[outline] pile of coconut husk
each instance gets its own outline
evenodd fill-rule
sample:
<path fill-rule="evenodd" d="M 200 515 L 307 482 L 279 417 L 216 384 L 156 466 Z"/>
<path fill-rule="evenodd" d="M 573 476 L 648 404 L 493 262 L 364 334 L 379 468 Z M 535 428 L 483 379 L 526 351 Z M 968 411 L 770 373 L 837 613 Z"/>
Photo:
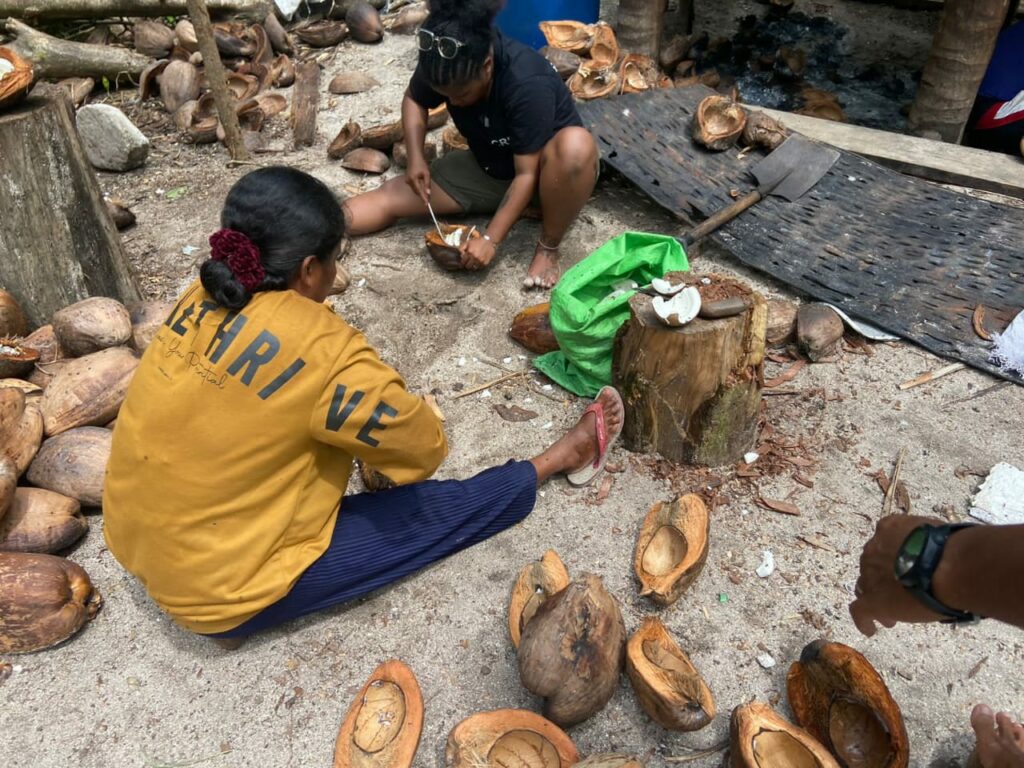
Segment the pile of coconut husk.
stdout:
<path fill-rule="evenodd" d="M 370 174 L 383 174 L 393 165 L 404 169 L 408 161 L 408 151 L 404 141 L 404 129 L 401 120 L 382 124 L 364 131 L 357 122 L 349 120 L 328 146 L 327 154 L 330 159 L 340 159 L 343 167 L 350 170 Z M 367 77 L 359 73 L 344 73 L 333 79 L 328 89 L 333 93 L 351 93 L 354 81 Z M 442 155 L 454 149 L 467 148 L 465 139 L 452 127 L 445 131 L 442 140 Z M 428 132 L 437 130 L 445 126 L 449 118 L 447 109 L 444 105 L 428 112 Z M 437 140 L 428 134 L 424 146 L 425 159 L 430 162 L 438 156 Z"/>
<path fill-rule="evenodd" d="M 50 323 L 30 332 L 24 312 L 12 295 L 0 290 L 0 652 L 26 652 L 49 647 L 73 635 L 98 608 L 101 601 L 82 568 L 55 555 L 72 547 L 89 529 L 83 510 L 98 510 L 102 504 L 104 476 L 110 453 L 114 423 L 141 354 L 171 311 L 170 303 L 142 302 L 129 308 L 110 298 L 89 298 L 55 313 Z"/>

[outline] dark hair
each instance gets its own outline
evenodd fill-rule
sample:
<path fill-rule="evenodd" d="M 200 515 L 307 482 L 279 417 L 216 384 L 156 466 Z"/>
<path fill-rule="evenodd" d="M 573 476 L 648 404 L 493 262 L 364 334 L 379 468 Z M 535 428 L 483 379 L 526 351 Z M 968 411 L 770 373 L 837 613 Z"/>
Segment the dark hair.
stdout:
<path fill-rule="evenodd" d="M 252 171 L 237 181 L 228 193 L 221 216 L 221 227 L 243 233 L 258 249 L 265 277 L 252 291 L 243 286 L 226 262 L 209 259 L 201 265 L 200 274 L 202 285 L 218 304 L 237 311 L 250 302 L 253 293 L 286 289 L 307 256 L 316 256 L 321 262 L 330 259 L 345 233 L 345 221 L 339 201 L 324 183 L 301 171 L 283 166 L 274 166 Z"/>
<path fill-rule="evenodd" d="M 439 37 L 451 37 L 463 43 L 453 59 L 444 59 L 435 46 L 431 51 L 419 51 L 419 66 L 423 74 L 432 85 L 443 87 L 467 83 L 479 75 L 493 47 L 493 20 L 504 4 L 504 0 L 428 0 L 430 14 L 421 27 Z"/>

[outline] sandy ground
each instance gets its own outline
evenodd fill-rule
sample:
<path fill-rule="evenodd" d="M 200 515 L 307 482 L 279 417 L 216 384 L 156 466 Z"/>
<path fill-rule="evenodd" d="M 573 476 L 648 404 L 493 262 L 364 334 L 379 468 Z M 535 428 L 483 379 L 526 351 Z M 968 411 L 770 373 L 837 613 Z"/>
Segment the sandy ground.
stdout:
<path fill-rule="evenodd" d="M 692 657 L 715 694 L 720 714 L 704 732 L 677 735 L 654 725 L 639 708 L 626 677 L 606 709 L 570 732 L 583 754 L 616 750 L 638 754 L 651 766 L 724 742 L 731 707 L 758 697 L 785 706 L 785 675 L 805 643 L 822 636 L 851 643 L 872 659 L 904 711 L 915 766 L 960 766 L 970 750 L 967 714 L 979 700 L 1013 711 L 1021 709 L 1024 634 L 989 622 L 967 629 L 903 626 L 867 640 L 858 635 L 847 615 L 860 549 L 881 513 L 882 495 L 871 474 L 890 470 L 900 448 L 907 449 L 903 472 L 915 511 L 962 518 L 979 478 L 954 473 L 961 464 L 984 469 L 1001 460 L 1024 466 L 1024 390 L 1010 385 L 963 403 L 995 381 L 971 370 L 901 394 L 897 383 L 945 363 L 909 344 L 874 345 L 872 355 L 847 353 L 838 363 L 806 367 L 789 387 L 803 394 L 767 398 L 766 419 L 813 461 L 810 489 L 796 483 L 793 468 L 760 480 L 736 479 L 731 469 L 707 474 L 675 468 L 616 449 L 611 460 L 623 469 L 602 504 L 593 489 L 571 490 L 560 480 L 548 485 L 525 523 L 367 599 L 268 633 L 229 653 L 169 623 L 103 547 L 101 515 L 90 516 L 91 531 L 70 556 L 87 569 L 106 599 L 102 612 L 76 639 L 50 651 L 12 659 L 16 671 L 0 688 L 4 733 L 0 764 L 35 768 L 137 766 L 328 766 L 336 733 L 354 694 L 378 662 L 401 657 L 416 671 L 426 699 L 425 727 L 416 766 L 441 765 L 448 730 L 472 712 L 499 707 L 541 708 L 519 683 L 505 622 L 508 592 L 521 566 L 554 547 L 574 574 L 597 572 L 621 603 L 628 631 L 649 613 L 659 614 Z M 535 222 L 519 224 L 495 267 L 483 275 L 442 275 L 422 249 L 423 223 L 413 223 L 356 243 L 346 261 L 356 283 L 337 303 L 338 312 L 364 331 L 418 392 L 438 391 L 453 449 L 439 476 L 463 477 L 512 457 L 530 457 L 574 421 L 583 404 L 525 379 L 457 400 L 457 393 L 500 375 L 484 358 L 518 369 L 529 361 L 505 333 L 512 315 L 537 299 L 518 290 L 538 231 Z M 101 186 L 131 203 L 140 221 L 124 240 L 147 296 L 170 299 L 190 279 L 229 185 L 249 168 L 227 168 L 221 148 L 180 146 L 155 111 L 125 102 L 125 108 L 155 140 L 148 167 L 124 176 L 100 175 Z M 677 604 L 661 611 L 639 596 L 631 568 L 636 532 L 650 505 L 692 490 L 715 498 L 710 556 L 701 577 Z M 343 46 L 327 65 L 323 85 L 343 67 L 370 70 L 384 85 L 369 94 L 325 100 L 317 146 L 297 153 L 288 149 L 286 122 L 279 116 L 270 132 L 270 146 L 283 150 L 259 160 L 297 165 L 347 193 L 376 185 L 325 160 L 325 145 L 350 116 L 368 125 L 397 116 L 399 97 L 413 63 L 412 41 L 400 37 L 375 48 Z M 620 180 L 604 182 L 567 241 L 566 262 L 573 263 L 610 238 L 630 229 L 675 233 L 679 225 Z M 742 275 L 770 296 L 789 296 L 788 291 L 710 248 L 693 259 L 694 269 Z M 538 411 L 538 418 L 523 424 L 505 423 L 491 408 L 498 401 Z M 756 497 L 791 498 L 803 515 L 786 517 L 756 505 Z M 765 549 L 773 551 L 778 570 L 764 581 L 753 574 Z M 755 658 L 766 651 L 779 663 L 764 670 Z M 691 764 L 719 765 L 720 753 Z M 785 367 L 771 362 L 769 377 Z"/>

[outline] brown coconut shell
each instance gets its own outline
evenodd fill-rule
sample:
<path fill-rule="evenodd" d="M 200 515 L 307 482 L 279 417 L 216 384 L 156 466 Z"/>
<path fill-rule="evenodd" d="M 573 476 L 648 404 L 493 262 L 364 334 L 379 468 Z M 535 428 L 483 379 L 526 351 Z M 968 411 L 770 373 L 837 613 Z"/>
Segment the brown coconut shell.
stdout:
<path fill-rule="evenodd" d="M 212 93 L 206 93 L 194 103 L 190 102 L 182 107 L 183 110 L 194 104 L 187 116 L 187 126 L 184 130 L 188 141 L 197 144 L 214 143 L 217 139 L 217 133 L 220 125 L 215 102 Z"/>
<path fill-rule="evenodd" d="M 835 356 L 840 352 L 841 342 L 845 329 L 842 319 L 832 308 L 822 303 L 807 303 L 800 306 L 797 312 L 796 326 L 797 342 L 800 349 L 813 363 Z"/>
<path fill-rule="evenodd" d="M 364 0 L 355 0 L 349 7 L 346 13 L 345 20 L 351 35 L 356 41 L 369 44 L 379 43 L 384 37 L 384 29 L 378 10 Z"/>
<path fill-rule="evenodd" d="M 619 75 L 613 70 L 588 70 L 584 67 L 570 78 L 567 84 L 574 97 L 581 100 L 591 100 L 613 95 L 617 92 L 619 85 Z"/>
<path fill-rule="evenodd" d="M 461 248 L 447 245 L 435 228 L 425 231 L 425 241 L 428 252 L 437 264 L 447 271 L 458 271 L 463 269 Z M 469 227 L 442 224 L 441 229 L 444 234 L 448 235 L 460 229 L 464 231 L 469 230 Z M 472 231 L 471 239 L 476 239 L 481 236 L 479 231 Z"/>
<path fill-rule="evenodd" d="M 694 140 L 712 150 L 721 151 L 734 146 L 743 132 L 746 125 L 747 115 L 744 109 L 727 96 L 715 94 L 706 97 L 700 102 L 694 119 L 693 130 Z"/>
<path fill-rule="evenodd" d="M 291 54 L 294 50 L 294 45 L 289 34 L 278 19 L 275 13 L 272 12 L 268 14 L 263 23 L 264 29 L 271 44 L 272 50 L 278 53 Z"/>
<path fill-rule="evenodd" d="M 302 42 L 312 47 L 321 48 L 335 46 L 347 38 L 349 34 L 349 28 L 345 23 L 329 20 L 323 20 L 310 23 L 293 29 L 293 34 Z"/>
<path fill-rule="evenodd" d="M 288 108 L 288 101 L 286 97 L 278 93 L 261 93 L 255 99 L 258 107 L 262 112 L 265 118 L 269 118 L 277 115 L 284 111 Z"/>
<path fill-rule="evenodd" d="M 267 31 L 263 25 L 259 24 L 251 24 L 248 29 L 248 36 L 255 41 L 255 51 L 252 56 L 252 63 L 261 64 L 269 64 L 274 57 L 274 49 Z"/>
<path fill-rule="evenodd" d="M 175 37 L 175 43 L 189 52 L 194 53 L 199 50 L 198 41 L 193 24 L 187 19 L 182 19 L 177 22 L 174 29 Z"/>
<path fill-rule="evenodd" d="M 96 84 L 94 79 L 89 77 L 71 77 L 59 80 L 58 85 L 65 89 L 69 94 L 73 104 L 76 108 L 82 106 L 94 89 Z"/>
<path fill-rule="evenodd" d="M 574 764 L 572 768 L 645 768 L 644 764 L 637 758 L 632 756 L 619 754 L 605 753 L 592 755 Z"/>
<path fill-rule="evenodd" d="M 425 6 L 418 4 L 404 7 L 396 14 L 386 19 L 383 24 L 387 30 L 395 34 L 414 34 L 429 16 L 429 12 Z"/>
<path fill-rule="evenodd" d="M 360 459 L 356 459 L 356 467 L 359 473 L 360 478 L 366 491 L 374 493 L 396 487 L 394 482 L 386 476 L 368 465 Z"/>
<path fill-rule="evenodd" d="M 662 727 L 672 730 L 693 731 L 706 727 L 715 718 L 716 710 L 711 691 L 687 655 L 674 640 L 660 619 L 649 615 L 628 641 L 626 656 L 626 669 L 638 699 L 645 712 Z"/>
<path fill-rule="evenodd" d="M 184 103 L 198 98 L 200 94 L 200 73 L 197 67 L 187 61 L 177 60 L 171 60 L 157 78 L 159 85 L 161 98 L 167 111 L 173 115 Z"/>
<path fill-rule="evenodd" d="M 798 309 L 798 305 L 794 302 L 782 299 L 773 299 L 768 301 L 767 314 L 766 343 L 770 346 L 776 347 L 785 345 L 792 340 L 796 330 L 796 321 Z"/>
<path fill-rule="evenodd" d="M 363 131 L 362 138 L 363 146 L 380 151 L 389 151 L 394 144 L 402 139 L 404 133 L 402 123 L 400 121 L 382 125 Z"/>
<path fill-rule="evenodd" d="M 578 71 L 583 61 L 581 57 L 574 53 L 548 45 L 541 48 L 539 52 L 549 61 L 562 79 L 566 80 Z"/>
<path fill-rule="evenodd" d="M 594 25 L 584 24 L 580 22 L 568 20 L 564 21 L 547 21 L 539 23 L 540 29 L 546 40 L 549 47 L 567 51 L 582 56 L 588 54 L 594 41 L 595 30 Z"/>
<path fill-rule="evenodd" d="M 0 378 L 10 378 L 26 376 L 31 372 L 40 355 L 39 351 L 24 344 L 23 339 L 0 337 Z"/>
<path fill-rule="evenodd" d="M 155 97 L 159 90 L 159 85 L 158 78 L 170 63 L 170 59 L 163 59 L 154 62 L 146 67 L 140 74 L 139 97 L 140 101 L 145 101 L 152 97 Z"/>
<path fill-rule="evenodd" d="M 279 54 L 272 62 L 270 66 L 271 78 L 272 82 L 275 87 L 284 88 L 290 87 L 295 81 L 295 67 L 291 58 L 284 54 Z"/>
<path fill-rule="evenodd" d="M 522 631 L 534 616 L 541 605 L 549 598 L 567 587 L 570 581 L 568 572 L 563 562 L 554 550 L 549 550 L 543 554 L 541 560 L 530 563 L 521 570 L 511 592 L 508 614 L 508 624 L 510 636 L 514 647 L 519 648 Z"/>
<path fill-rule="evenodd" d="M 134 349 L 140 354 L 146 350 L 159 330 L 169 317 L 176 303 L 165 301 L 144 301 L 134 303 L 127 306 L 132 328 L 132 336 L 131 343 Z"/>
<path fill-rule="evenodd" d="M 392 158 L 395 165 L 399 168 L 405 169 L 408 165 L 408 151 L 404 141 L 400 141 L 395 144 L 392 149 Z M 432 142 L 427 141 L 424 146 L 424 154 L 425 160 L 429 163 L 437 158 L 437 146 Z"/>
<path fill-rule="evenodd" d="M 617 689 L 624 658 L 626 634 L 618 602 L 605 588 L 600 578 L 592 574 L 585 574 L 541 605 L 523 631 L 518 651 L 518 666 L 522 685 L 535 694 L 545 698 L 544 715 L 563 727 L 581 723 L 603 708 Z"/>
<path fill-rule="evenodd" d="M 103 297 L 91 297 L 56 312 L 52 319 L 53 330 L 62 349 L 71 357 L 80 357 L 100 350 L 127 344 L 131 338 L 132 332 L 130 315 L 125 306 L 114 299 Z"/>
<path fill-rule="evenodd" d="M 457 127 L 453 125 L 446 128 L 442 135 L 442 147 L 441 154 L 446 156 L 449 152 L 456 151 L 465 151 L 469 149 L 468 142 L 464 136 L 459 131 Z"/>
<path fill-rule="evenodd" d="M 120 231 L 132 226 L 136 221 L 136 217 L 127 204 L 122 200 L 115 198 L 109 198 L 105 200 L 105 206 L 108 213 L 116 228 Z"/>
<path fill-rule="evenodd" d="M 374 174 L 381 174 L 387 171 L 391 165 L 391 160 L 381 151 L 366 147 L 362 147 L 351 151 L 342 158 L 341 165 L 347 169 L 360 172 Z"/>
<path fill-rule="evenodd" d="M 660 87 L 663 77 L 654 61 L 650 57 L 634 54 L 630 54 L 623 59 L 619 69 L 620 87 L 621 93 L 637 93 Z"/>
<path fill-rule="evenodd" d="M 13 504 L 19 478 L 19 474 L 13 461 L 5 455 L 0 452 L 0 523 L 2 523 L 5 516 Z"/>
<path fill-rule="evenodd" d="M 258 93 L 260 84 L 257 78 L 251 75 L 241 74 L 237 72 L 229 72 L 226 78 L 228 88 L 236 101 L 241 102 L 251 99 Z"/>
<path fill-rule="evenodd" d="M 22 345 L 38 350 L 40 354 L 38 364 L 44 364 L 63 359 L 67 356 L 56 337 L 52 324 L 46 324 L 37 329 L 22 340 Z"/>
<path fill-rule="evenodd" d="M 787 681 L 787 691 L 791 707 L 798 723 L 835 755 L 841 765 L 881 768 L 906 768 L 909 763 L 909 741 L 902 714 L 881 676 L 864 656 L 854 649 L 841 643 L 819 640 L 809 644 L 804 648 L 799 661 L 790 666 Z"/>
<path fill-rule="evenodd" d="M 524 309 L 516 315 L 509 330 L 510 337 L 530 351 L 536 354 L 542 354 L 558 350 L 559 345 L 550 323 L 550 303 L 542 303 Z"/>
<path fill-rule="evenodd" d="M 674 603 L 698 576 L 707 558 L 710 532 L 710 518 L 704 502 L 695 494 L 688 494 L 667 505 L 661 502 L 656 503 L 645 518 L 638 538 L 634 560 L 634 571 L 641 585 L 641 594 L 664 606 Z"/>
<path fill-rule="evenodd" d="M 17 489 L 13 502 L 4 518 L 0 522 L 0 551 L 17 552 L 52 553 L 66 549 L 84 536 L 88 529 L 88 522 L 81 513 L 79 501 L 45 489 L 21 487 Z"/>
<path fill-rule="evenodd" d="M 43 442 L 28 471 L 27 478 L 34 485 L 74 499 L 85 506 L 98 507 L 102 505 L 102 497 L 105 474 L 111 451 L 112 437 L 111 431 L 102 427 L 81 427 L 66 431 Z"/>
<path fill-rule="evenodd" d="M 24 379 L 18 378 L 5 378 L 0 380 L 0 389 L 7 388 L 13 388 L 17 389 L 23 393 L 27 404 L 37 403 L 41 399 L 42 393 L 42 388 Z"/>
<path fill-rule="evenodd" d="M 355 698 L 339 731 L 335 747 L 334 768 L 408 768 L 412 763 L 419 744 L 423 722 L 423 703 L 420 687 L 411 669 L 401 660 L 389 660 L 376 668 Z"/>
<path fill-rule="evenodd" d="M 582 66 L 593 69 L 608 69 L 616 67 L 620 57 L 620 48 L 613 28 L 605 22 L 598 22 L 594 27 L 594 38 L 589 53 L 589 57 Z"/>
<path fill-rule="evenodd" d="M 332 159 L 341 159 L 350 152 L 360 147 L 362 143 L 362 131 L 358 123 L 351 120 L 346 123 L 338 134 L 330 144 L 327 151 L 328 157 Z"/>
<path fill-rule="evenodd" d="M 0 653 L 26 653 L 40 650 L 56 645 L 77 633 L 87 621 L 93 618 L 102 605 L 102 598 L 80 566 L 66 559 L 46 554 L 3 552 L 0 556 Z"/>
<path fill-rule="evenodd" d="M 139 360 L 132 351 L 123 346 L 101 351 L 63 364 L 46 389 L 40 402 L 46 436 L 53 436 L 77 427 L 103 425 L 116 417 Z"/>
<path fill-rule="evenodd" d="M 762 112 L 752 110 L 748 115 L 747 122 L 742 135 L 743 143 L 747 145 L 761 148 L 770 153 L 781 144 L 788 137 L 788 132 L 782 123 Z"/>
<path fill-rule="evenodd" d="M 28 332 L 28 319 L 18 302 L 11 293 L 0 289 L 0 337 L 24 337 Z"/>
<path fill-rule="evenodd" d="M 839 122 L 846 122 L 846 116 L 837 96 L 830 92 L 814 88 L 805 88 L 801 91 L 802 105 L 795 113 Z"/>
<path fill-rule="evenodd" d="M 222 57 L 231 58 L 250 58 L 256 53 L 256 41 L 248 32 L 248 26 L 242 22 L 221 22 L 213 24 L 214 37 L 219 51 Z"/>
<path fill-rule="evenodd" d="M 31 63 L 8 48 L 0 46 L 0 109 L 11 107 L 25 98 L 30 90 L 34 82 L 34 71 Z"/>
<path fill-rule="evenodd" d="M 733 711 L 730 723 L 730 768 L 839 768 L 838 764 L 823 745 L 806 731 L 784 719 L 766 704 L 756 701 L 746 705 L 737 707 Z"/>
<path fill-rule="evenodd" d="M 40 407 L 34 403 L 30 405 L 26 399 L 26 394 L 20 389 L 12 387 L 0 388 L 0 454 L 12 460 L 19 476 L 27 470 L 41 445 L 43 433 L 43 423 Z"/>
<path fill-rule="evenodd" d="M 143 55 L 158 59 L 168 56 L 175 44 L 175 31 L 161 22 L 145 19 L 139 19 L 134 23 L 132 31 L 135 50 Z"/>
<path fill-rule="evenodd" d="M 373 77 L 362 72 L 348 71 L 335 76 L 330 82 L 328 88 L 329 92 L 336 95 L 359 94 L 380 86 L 380 82 Z"/>
<path fill-rule="evenodd" d="M 522 766 L 526 768 L 567 768 L 577 763 L 579 753 L 570 737 L 555 724 L 533 712 L 515 709 L 500 709 L 471 715 L 455 726 L 450 733 L 446 745 L 446 768 L 479 768 L 483 766 Z"/>

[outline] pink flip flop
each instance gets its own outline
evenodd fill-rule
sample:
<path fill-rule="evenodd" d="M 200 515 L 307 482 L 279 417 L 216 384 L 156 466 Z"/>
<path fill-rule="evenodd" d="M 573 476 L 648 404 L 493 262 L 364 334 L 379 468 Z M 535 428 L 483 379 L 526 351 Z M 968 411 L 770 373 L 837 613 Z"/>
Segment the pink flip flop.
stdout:
<path fill-rule="evenodd" d="M 586 486 L 602 473 L 607 460 L 608 450 L 619 439 L 621 428 L 609 434 L 605 420 L 604 407 L 598 400 L 606 391 L 612 392 L 622 408 L 621 395 L 612 387 L 604 387 L 599 393 L 597 398 L 585 409 L 583 416 L 589 413 L 595 413 L 598 445 L 599 449 L 598 454 L 593 464 L 566 475 L 569 483 L 574 486 Z"/>

